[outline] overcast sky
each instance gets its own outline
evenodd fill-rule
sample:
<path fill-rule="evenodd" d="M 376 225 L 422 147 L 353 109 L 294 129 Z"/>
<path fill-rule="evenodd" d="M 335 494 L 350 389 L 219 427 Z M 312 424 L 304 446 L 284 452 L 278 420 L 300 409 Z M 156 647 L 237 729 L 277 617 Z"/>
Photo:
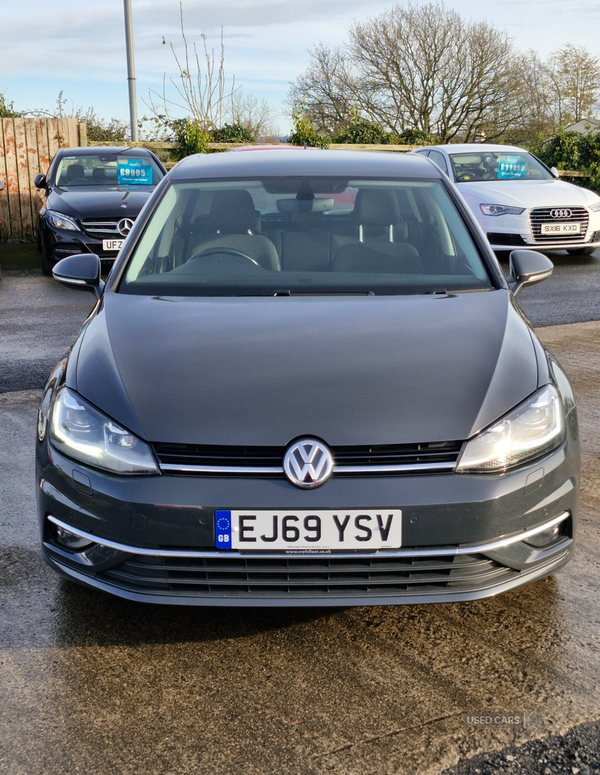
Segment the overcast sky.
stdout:
<path fill-rule="evenodd" d="M 93 106 L 100 117 L 128 118 L 123 0 L 23 0 L 19 3 L 0 0 L 0 91 L 20 109 L 52 109 L 60 89 L 68 100 L 68 108 Z M 284 133 L 290 126 L 283 104 L 289 84 L 308 65 L 307 49 L 319 41 L 334 44 L 341 42 L 353 20 L 371 17 L 394 5 L 390 2 L 355 0 L 184 0 L 184 21 L 189 40 L 197 39 L 202 32 L 208 36 L 210 46 L 217 46 L 220 27 L 224 28 L 227 73 L 248 91 L 268 100 L 279 113 L 278 125 Z M 582 44 L 595 55 L 600 55 L 600 0 L 457 0 L 445 3 L 467 18 L 487 21 L 508 32 L 520 49 L 534 48 L 544 57 L 567 43 Z M 147 111 L 142 102 L 150 88 L 161 88 L 163 73 L 176 73 L 172 53 L 162 42 L 163 37 L 179 46 L 179 0 L 133 0 L 133 17 L 139 114 Z"/>

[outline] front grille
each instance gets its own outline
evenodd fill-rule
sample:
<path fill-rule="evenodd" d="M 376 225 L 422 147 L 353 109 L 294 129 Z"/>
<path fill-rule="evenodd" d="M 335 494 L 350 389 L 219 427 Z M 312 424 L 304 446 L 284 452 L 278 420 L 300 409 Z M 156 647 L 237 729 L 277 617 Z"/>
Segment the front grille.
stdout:
<path fill-rule="evenodd" d="M 162 469 L 171 473 L 220 473 L 233 475 L 256 474 L 283 475 L 283 459 L 286 447 L 267 447 L 251 446 L 247 447 L 185 444 L 154 443 L 153 447 Z M 334 474 L 368 473 L 368 471 L 355 471 L 356 468 L 372 469 L 373 473 L 381 473 L 382 467 L 407 467 L 412 473 L 416 468 L 432 472 L 452 469 L 458 460 L 463 441 L 391 445 L 331 447 L 334 458 Z M 209 471 L 190 470 L 208 467 Z M 383 473 L 402 473 L 396 470 Z"/>
<path fill-rule="evenodd" d="M 504 233 L 487 233 L 487 237 L 490 244 L 496 245 L 517 246 L 522 246 L 526 244 L 520 234 Z"/>
<path fill-rule="evenodd" d="M 101 572 L 98 577 L 110 583 L 132 591 L 161 592 L 185 596 L 199 594 L 217 597 L 303 597 L 368 595 L 385 596 L 432 594 L 442 591 L 470 591 L 500 584 L 520 574 L 516 571 L 480 554 L 454 556 L 450 553 L 447 557 L 403 558 L 380 556 L 365 558 L 318 556 L 287 558 L 245 558 L 240 556 L 194 559 L 133 557 L 117 566 Z"/>
<path fill-rule="evenodd" d="M 546 243 L 568 243 L 585 241 L 585 236 L 587 231 L 589 219 L 589 213 L 585 207 L 571 207 L 566 205 L 560 206 L 537 208 L 533 209 L 530 214 L 530 224 L 534 241 L 541 244 Z M 580 222 L 582 225 L 580 232 L 575 234 L 547 235 L 541 235 L 541 225 L 544 223 L 563 223 L 565 222 Z M 566 210 L 571 212 L 570 217 L 552 217 L 551 212 L 555 210 Z"/>
<path fill-rule="evenodd" d="M 82 222 L 84 230 L 91 236 L 97 238 L 113 238 L 122 239 L 125 237 L 119 233 L 117 229 L 117 224 L 122 220 L 122 216 L 117 218 L 85 219 Z M 125 216 L 130 220 L 135 221 L 135 217 Z"/>

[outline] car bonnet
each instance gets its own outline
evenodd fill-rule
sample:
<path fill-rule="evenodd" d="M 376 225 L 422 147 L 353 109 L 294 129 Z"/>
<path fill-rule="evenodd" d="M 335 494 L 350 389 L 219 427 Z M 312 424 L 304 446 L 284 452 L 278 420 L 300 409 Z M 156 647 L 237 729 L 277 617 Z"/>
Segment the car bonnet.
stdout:
<path fill-rule="evenodd" d="M 161 298 L 108 293 L 84 334 L 71 386 L 114 419 L 149 441 L 207 444 L 281 446 L 300 436 L 316 436 L 333 445 L 408 443 L 466 439 L 520 402 L 537 388 L 537 366 L 530 330 L 507 290 L 439 296 L 289 298 Z"/>

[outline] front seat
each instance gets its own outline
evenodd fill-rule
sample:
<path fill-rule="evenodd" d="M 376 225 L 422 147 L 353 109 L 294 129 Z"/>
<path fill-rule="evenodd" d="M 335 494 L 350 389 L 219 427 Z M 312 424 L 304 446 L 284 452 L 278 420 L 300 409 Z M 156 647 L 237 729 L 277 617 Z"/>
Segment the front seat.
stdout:
<path fill-rule="evenodd" d="M 395 273 L 421 274 L 424 270 L 417 249 L 404 242 L 393 242 L 394 228 L 403 225 L 397 199 L 393 191 L 382 189 L 360 189 L 357 194 L 351 220 L 358 230 L 358 242 L 344 245 L 339 248 L 334 258 L 333 271 L 350 272 Z"/>
<path fill-rule="evenodd" d="M 85 178 L 85 173 L 83 165 L 79 164 L 72 164 L 67 167 L 66 172 L 66 177 L 68 183 L 76 179 Z"/>
<path fill-rule="evenodd" d="M 260 221 L 260 216 L 248 191 L 243 189 L 227 189 L 215 192 L 210 208 L 210 228 L 214 235 L 206 238 L 195 245 L 194 255 L 212 248 L 224 247 L 236 249 L 250 256 L 262 267 L 269 270 L 280 270 L 280 263 L 276 248 L 272 241 L 257 233 Z"/>

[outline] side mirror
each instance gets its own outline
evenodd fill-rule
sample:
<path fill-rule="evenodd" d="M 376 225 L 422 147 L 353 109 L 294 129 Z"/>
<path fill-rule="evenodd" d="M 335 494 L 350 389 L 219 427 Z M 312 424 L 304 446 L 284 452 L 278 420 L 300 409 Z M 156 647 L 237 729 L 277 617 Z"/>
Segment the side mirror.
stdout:
<path fill-rule="evenodd" d="M 92 291 L 98 300 L 101 296 L 104 288 L 104 283 L 101 279 L 101 263 L 99 257 L 95 254 L 85 253 L 67 257 L 61 260 L 53 267 L 52 272 L 54 279 L 60 283 L 76 289 Z"/>
<path fill-rule="evenodd" d="M 509 264 L 509 276 L 507 280 L 510 289 L 516 297 L 524 287 L 534 285 L 546 279 L 552 274 L 554 266 L 552 262 L 544 255 L 536 251 L 522 250 L 515 250 L 510 253 Z"/>
<path fill-rule="evenodd" d="M 555 167 L 551 167 L 550 170 L 554 177 L 554 178 L 559 179 L 559 172 L 557 168 Z"/>
<path fill-rule="evenodd" d="M 1 192 L 4 188 L 4 184 L 1 180 L 0 182 L 0 190 Z"/>
<path fill-rule="evenodd" d="M 34 184 L 36 188 L 41 189 L 45 189 L 47 185 L 46 175 L 42 173 L 38 173 L 34 179 Z"/>

